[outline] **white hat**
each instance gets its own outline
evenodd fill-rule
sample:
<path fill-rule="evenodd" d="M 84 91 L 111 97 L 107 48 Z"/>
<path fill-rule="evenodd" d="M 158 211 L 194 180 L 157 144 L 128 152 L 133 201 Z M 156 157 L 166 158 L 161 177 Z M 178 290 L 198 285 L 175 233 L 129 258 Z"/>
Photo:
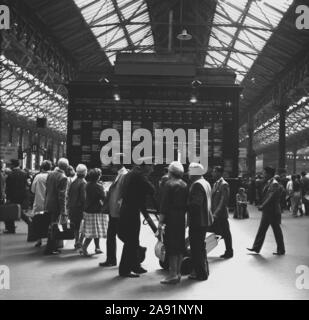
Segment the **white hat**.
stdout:
<path fill-rule="evenodd" d="M 79 164 L 76 168 L 76 169 L 77 174 L 82 174 L 86 175 L 87 173 L 87 167 L 83 164 Z"/>
<path fill-rule="evenodd" d="M 171 162 L 168 168 L 168 171 L 175 174 L 182 175 L 184 173 L 184 169 L 182 164 L 178 161 L 175 161 Z"/>
<path fill-rule="evenodd" d="M 193 162 L 189 165 L 189 175 L 192 176 L 200 176 L 204 174 L 205 172 L 204 173 L 204 168 L 202 164 Z"/>

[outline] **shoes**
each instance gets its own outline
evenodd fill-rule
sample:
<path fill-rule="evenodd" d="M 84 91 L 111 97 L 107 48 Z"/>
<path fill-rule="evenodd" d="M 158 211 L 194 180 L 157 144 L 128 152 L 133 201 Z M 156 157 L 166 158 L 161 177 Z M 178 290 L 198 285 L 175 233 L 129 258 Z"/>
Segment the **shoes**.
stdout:
<path fill-rule="evenodd" d="M 147 273 L 148 271 L 140 266 L 140 267 L 137 268 L 133 270 L 134 273 L 139 274 Z"/>
<path fill-rule="evenodd" d="M 112 267 L 118 265 L 115 263 L 111 263 L 107 261 L 106 262 L 100 263 L 99 264 L 100 267 Z"/>
<path fill-rule="evenodd" d="M 285 252 L 281 251 L 283 252 L 278 251 L 276 252 L 274 252 L 273 255 L 279 255 L 277 256 L 285 255 Z"/>
<path fill-rule="evenodd" d="M 253 252 L 259 254 L 259 251 L 255 250 L 257 249 L 251 248 L 247 248 L 248 251 Z"/>
<path fill-rule="evenodd" d="M 206 281 L 208 278 L 208 276 L 199 277 L 193 274 L 190 274 L 188 277 L 188 279 L 193 280 L 202 281 Z"/>
<path fill-rule="evenodd" d="M 176 284 L 180 282 L 181 277 L 177 276 L 179 277 L 173 278 L 167 279 L 169 278 L 160 281 L 161 284 Z"/>
<path fill-rule="evenodd" d="M 42 242 L 41 241 L 37 241 L 34 247 L 38 247 L 37 248 L 42 246 Z"/>
<path fill-rule="evenodd" d="M 86 251 L 88 250 L 82 247 L 80 251 L 79 252 L 80 255 L 86 257 L 91 257 L 91 255 Z"/>
<path fill-rule="evenodd" d="M 229 259 L 233 257 L 233 252 L 227 253 L 229 252 L 225 252 L 224 254 L 220 256 L 220 258 L 227 259 Z"/>
<path fill-rule="evenodd" d="M 126 274 L 118 274 L 122 277 L 135 278 L 141 277 L 137 274 L 135 273 L 128 273 Z"/>
<path fill-rule="evenodd" d="M 95 249 L 95 254 L 102 254 L 103 252 L 99 249 Z"/>
<path fill-rule="evenodd" d="M 82 245 L 80 243 L 76 243 L 75 245 L 74 243 L 74 249 L 76 250 L 81 249 Z"/>
<path fill-rule="evenodd" d="M 4 230 L 3 233 L 6 234 L 15 234 L 16 233 L 15 229 L 14 231 Z"/>
<path fill-rule="evenodd" d="M 59 250 L 56 250 L 52 251 L 46 251 L 45 250 L 44 255 L 57 255 L 61 253 L 61 251 Z"/>

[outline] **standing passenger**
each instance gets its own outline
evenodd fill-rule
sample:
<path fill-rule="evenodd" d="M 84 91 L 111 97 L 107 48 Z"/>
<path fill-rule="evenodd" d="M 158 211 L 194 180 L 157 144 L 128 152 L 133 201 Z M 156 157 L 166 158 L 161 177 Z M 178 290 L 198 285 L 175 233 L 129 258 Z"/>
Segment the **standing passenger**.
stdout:
<path fill-rule="evenodd" d="M 41 169 L 40 173 L 35 176 L 31 186 L 31 191 L 34 195 L 33 210 L 33 215 L 38 214 L 44 212 L 44 208 L 46 193 L 46 185 L 47 177 L 51 169 L 51 162 L 47 160 L 44 160 L 41 165 Z M 35 247 L 39 247 L 43 244 L 40 238 L 35 245 Z"/>
<path fill-rule="evenodd" d="M 188 211 L 189 232 L 190 246 L 193 268 L 192 272 L 189 277 L 190 279 L 204 281 L 208 279 L 209 273 L 206 248 L 205 245 L 205 238 L 208 227 L 213 224 L 213 217 L 211 211 L 211 189 L 210 185 L 203 177 L 204 168 L 201 164 L 195 163 L 191 163 L 189 167 L 189 177 L 192 183 L 189 190 Z"/>
<path fill-rule="evenodd" d="M 123 158 L 121 154 L 120 159 L 120 164 L 116 164 L 116 163 L 112 165 L 112 171 L 116 172 L 117 176 L 112 184 L 109 189 L 106 200 L 106 209 L 109 214 L 109 220 L 107 232 L 107 239 L 106 243 L 107 255 L 106 261 L 102 263 L 99 263 L 99 266 L 104 267 L 109 267 L 117 265 L 116 248 L 116 236 L 119 228 L 120 210 L 122 198 L 123 185 L 125 176 L 129 172 L 122 163 Z"/>
<path fill-rule="evenodd" d="M 96 168 L 89 171 L 88 177 L 89 181 L 86 186 L 86 200 L 84 218 L 84 228 L 83 232 L 85 239 L 81 249 L 80 254 L 87 257 L 91 255 L 86 251 L 92 239 L 94 239 L 95 247 L 95 253 L 98 254 L 103 253 L 100 249 L 100 238 L 106 238 L 107 221 L 105 220 L 105 216 L 102 212 L 103 208 L 103 202 L 105 199 L 105 194 L 103 184 L 99 182 L 101 175 L 101 169 Z"/>
<path fill-rule="evenodd" d="M 67 197 L 67 206 L 68 212 L 70 219 L 74 225 L 75 241 L 74 248 L 77 249 L 81 248 L 83 237 L 79 237 L 79 233 L 81 221 L 83 218 L 83 214 L 85 209 L 86 195 L 86 185 L 87 183 L 85 179 L 87 175 L 87 167 L 83 164 L 79 164 L 76 169 L 77 177 L 70 185 L 68 188 Z"/>
<path fill-rule="evenodd" d="M 181 278 L 181 266 L 185 249 L 185 217 L 187 206 L 187 202 L 188 192 L 186 183 L 181 179 L 184 173 L 184 169 L 181 163 L 175 161 L 170 164 L 168 170 L 168 176 L 169 178 L 165 183 L 162 194 L 160 215 L 159 232 L 161 232 L 163 224 L 165 224 L 164 241 L 166 248 L 166 253 L 168 257 L 169 267 L 169 274 L 167 278 L 161 281 L 162 284 L 175 284 L 179 282 Z"/>
<path fill-rule="evenodd" d="M 215 221 L 215 225 L 220 231 L 225 243 L 226 250 L 224 254 L 220 256 L 221 258 L 228 259 L 233 257 L 232 238 L 229 225 L 228 218 L 228 211 L 229 195 L 230 193 L 229 188 L 229 184 L 224 180 L 223 175 L 223 168 L 220 166 L 216 166 L 213 171 L 213 176 L 216 181 L 213 187 L 212 192 L 212 210 Z"/>
<path fill-rule="evenodd" d="M 58 162 L 58 166 L 53 171 L 49 173 L 46 182 L 46 191 L 45 206 L 45 210 L 48 214 L 50 218 L 50 223 L 59 222 L 59 218 L 66 217 L 65 204 L 65 199 L 67 184 L 67 177 L 65 173 L 69 165 L 68 159 L 64 158 L 60 158 Z M 56 254 L 60 253 L 58 242 L 51 238 L 51 233 L 48 238 L 47 245 L 44 254 L 49 255 Z"/>
<path fill-rule="evenodd" d="M 139 238 L 141 221 L 140 212 L 146 209 L 146 195 L 154 195 L 154 187 L 148 178 L 153 171 L 153 165 L 144 163 L 148 160 L 146 156 L 145 158 L 139 159 L 144 162 L 139 166 L 134 167 L 125 177 L 123 191 L 123 197 L 120 211 L 119 230 L 118 236 L 124 243 L 119 269 L 119 276 L 134 278 L 139 277 L 139 274 L 148 272 L 140 266 L 139 252 L 140 252 Z"/>

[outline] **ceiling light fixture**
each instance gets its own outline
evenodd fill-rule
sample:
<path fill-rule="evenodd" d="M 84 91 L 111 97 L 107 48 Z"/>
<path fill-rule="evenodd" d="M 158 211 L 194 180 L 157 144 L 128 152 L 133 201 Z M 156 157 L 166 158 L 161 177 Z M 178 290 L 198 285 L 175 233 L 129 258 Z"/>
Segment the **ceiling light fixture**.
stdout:
<path fill-rule="evenodd" d="M 197 99 L 196 95 L 193 94 L 190 99 L 190 103 L 194 104 L 197 103 Z"/>
<path fill-rule="evenodd" d="M 114 93 L 114 100 L 116 101 L 120 101 L 121 99 L 119 93 Z"/>
<path fill-rule="evenodd" d="M 177 39 L 181 41 L 187 41 L 192 39 L 192 35 L 189 34 L 185 28 L 184 28 L 181 33 L 177 35 Z M 180 12 L 180 21 L 182 25 L 183 23 L 183 0 L 181 1 Z"/>
<path fill-rule="evenodd" d="M 183 29 L 181 33 L 177 35 L 177 39 L 181 40 L 182 41 L 187 41 L 192 39 L 192 35 L 188 34 L 187 30 L 185 29 Z"/>

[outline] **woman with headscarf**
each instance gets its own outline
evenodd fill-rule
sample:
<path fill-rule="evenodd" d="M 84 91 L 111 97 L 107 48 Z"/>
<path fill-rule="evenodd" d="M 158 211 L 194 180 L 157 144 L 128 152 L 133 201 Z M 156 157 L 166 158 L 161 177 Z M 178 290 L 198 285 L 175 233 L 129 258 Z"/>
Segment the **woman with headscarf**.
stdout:
<path fill-rule="evenodd" d="M 169 267 L 169 274 L 165 279 L 160 282 L 163 284 L 175 284 L 179 282 L 181 278 L 181 265 L 185 248 L 185 217 L 187 206 L 188 189 L 186 183 L 181 179 L 184 173 L 184 169 L 181 163 L 175 161 L 170 164 L 168 168 L 168 175 L 169 179 L 165 182 L 164 188 L 162 194 L 160 215 L 159 232 L 162 232 L 163 226 L 165 224 L 164 233 L 164 243 L 166 247 L 166 253 L 168 257 Z"/>
<path fill-rule="evenodd" d="M 91 255 L 86 251 L 92 239 L 94 239 L 95 247 L 95 253 L 98 254 L 102 253 L 99 242 L 101 238 L 106 238 L 107 224 L 103 212 L 103 202 L 105 198 L 105 192 L 102 183 L 99 182 L 102 174 L 100 169 L 96 168 L 90 170 L 88 176 L 89 181 L 85 187 L 86 191 L 86 197 L 84 217 L 84 223 L 83 230 L 81 230 L 85 237 L 85 239 L 80 251 L 80 254 L 87 257 Z"/>

